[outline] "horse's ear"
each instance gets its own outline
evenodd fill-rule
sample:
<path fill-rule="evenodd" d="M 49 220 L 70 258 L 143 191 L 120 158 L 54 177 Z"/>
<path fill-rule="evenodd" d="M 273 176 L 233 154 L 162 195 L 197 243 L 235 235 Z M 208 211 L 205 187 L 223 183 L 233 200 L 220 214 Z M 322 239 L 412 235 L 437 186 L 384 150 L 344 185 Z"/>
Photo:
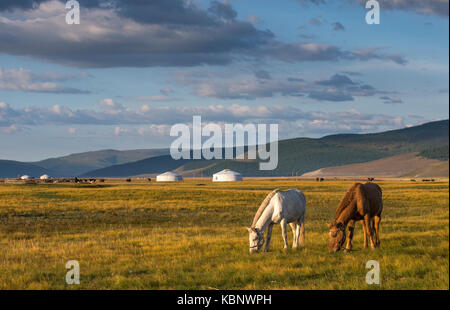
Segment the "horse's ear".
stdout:
<path fill-rule="evenodd" d="M 330 229 L 332 227 L 333 223 L 327 223 L 328 228 Z"/>
<path fill-rule="evenodd" d="M 249 233 L 253 231 L 252 230 L 250 227 L 246 227 L 246 229 L 247 229 Z"/>

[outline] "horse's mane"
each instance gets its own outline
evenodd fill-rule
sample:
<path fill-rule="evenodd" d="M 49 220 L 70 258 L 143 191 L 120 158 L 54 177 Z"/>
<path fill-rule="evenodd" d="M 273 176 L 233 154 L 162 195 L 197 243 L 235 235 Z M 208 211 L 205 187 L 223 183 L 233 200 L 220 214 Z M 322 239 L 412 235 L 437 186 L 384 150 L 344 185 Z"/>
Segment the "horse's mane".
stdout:
<path fill-rule="evenodd" d="M 264 211 L 267 206 L 274 195 L 280 191 L 279 189 L 276 189 L 271 192 L 271 193 L 267 195 L 263 202 L 261 204 L 255 215 L 253 222 L 251 226 L 252 228 L 255 227 L 256 224 L 258 220 Z"/>
<path fill-rule="evenodd" d="M 361 185 L 360 183 L 356 183 L 352 185 L 347 192 L 340 202 L 335 215 L 334 220 L 338 220 L 337 219 L 346 207 L 354 200 L 357 189 L 357 187 Z"/>

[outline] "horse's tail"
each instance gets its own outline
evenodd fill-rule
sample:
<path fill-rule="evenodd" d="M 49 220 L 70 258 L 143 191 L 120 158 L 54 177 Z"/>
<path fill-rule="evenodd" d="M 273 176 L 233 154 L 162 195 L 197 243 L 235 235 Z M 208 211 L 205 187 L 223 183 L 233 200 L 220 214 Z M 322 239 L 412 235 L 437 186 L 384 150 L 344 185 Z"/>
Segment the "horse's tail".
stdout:
<path fill-rule="evenodd" d="M 302 219 L 298 224 L 299 225 L 301 225 L 300 228 L 299 242 L 299 246 L 304 247 L 305 245 L 305 222 L 304 215 Z"/>
<path fill-rule="evenodd" d="M 256 213 L 251 226 L 252 228 L 255 227 L 256 224 L 258 220 L 271 200 L 275 194 L 279 192 L 279 189 L 276 189 L 271 192 L 271 193 L 267 195 L 263 202 L 261 204 L 257 212 Z"/>

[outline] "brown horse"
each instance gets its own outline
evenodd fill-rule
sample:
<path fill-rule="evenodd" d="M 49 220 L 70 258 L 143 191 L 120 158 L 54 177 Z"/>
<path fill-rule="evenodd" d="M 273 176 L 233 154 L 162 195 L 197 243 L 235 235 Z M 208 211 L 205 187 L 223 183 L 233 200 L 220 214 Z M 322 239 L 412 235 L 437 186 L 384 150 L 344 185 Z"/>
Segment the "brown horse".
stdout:
<path fill-rule="evenodd" d="M 351 251 L 355 221 L 361 221 L 364 231 L 364 248 L 367 248 L 368 238 L 372 249 L 379 246 L 380 242 L 379 237 L 379 226 L 381 219 L 381 213 L 383 208 L 382 195 L 382 190 L 377 184 L 368 182 L 364 184 L 358 183 L 353 184 L 347 192 L 339 205 L 333 222 L 328 225 L 330 230 L 329 234 L 330 238 L 329 243 L 329 248 L 330 252 L 338 252 L 344 243 L 346 238 L 345 233 L 346 228 L 348 225 L 348 239 L 345 251 Z"/>

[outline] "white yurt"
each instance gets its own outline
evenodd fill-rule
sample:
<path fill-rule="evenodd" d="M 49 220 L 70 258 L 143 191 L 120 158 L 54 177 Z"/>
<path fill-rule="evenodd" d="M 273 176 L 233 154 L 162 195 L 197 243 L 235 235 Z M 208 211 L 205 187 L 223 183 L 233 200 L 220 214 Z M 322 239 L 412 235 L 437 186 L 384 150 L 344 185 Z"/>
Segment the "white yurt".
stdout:
<path fill-rule="evenodd" d="M 27 175 L 24 175 L 20 177 L 22 178 L 20 179 L 24 180 L 28 180 L 31 178 Z"/>
<path fill-rule="evenodd" d="M 43 174 L 45 175 L 40 176 L 40 180 L 49 180 L 50 178 L 47 174 Z"/>
<path fill-rule="evenodd" d="M 225 169 L 219 172 L 214 174 L 213 175 L 213 182 L 224 182 L 241 181 L 243 180 L 242 175 L 238 172 L 233 171 L 228 169 Z"/>
<path fill-rule="evenodd" d="M 176 173 L 172 172 L 168 171 L 170 172 L 166 172 L 157 176 L 156 179 L 157 182 L 174 182 L 183 181 L 183 177 L 180 175 Z"/>

